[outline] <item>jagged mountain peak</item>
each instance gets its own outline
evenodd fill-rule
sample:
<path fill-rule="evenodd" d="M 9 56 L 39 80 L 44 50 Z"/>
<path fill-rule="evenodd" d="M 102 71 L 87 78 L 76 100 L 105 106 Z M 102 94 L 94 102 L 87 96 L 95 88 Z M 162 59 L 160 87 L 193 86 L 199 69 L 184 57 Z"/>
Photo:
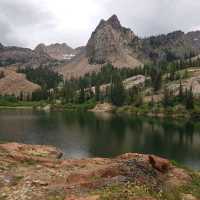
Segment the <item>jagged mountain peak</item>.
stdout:
<path fill-rule="evenodd" d="M 87 56 L 90 63 L 93 64 L 103 64 L 108 62 L 112 63 L 115 62 L 120 59 L 121 60 L 130 60 L 127 62 L 131 63 L 132 58 L 129 57 L 130 51 L 129 45 L 132 41 L 135 36 L 135 34 L 129 29 L 123 27 L 120 22 L 117 16 L 113 14 L 107 21 L 103 20 L 101 20 L 99 24 L 95 30 L 92 34 L 91 37 L 88 42 L 86 49 Z M 135 62 L 134 58 L 133 57 L 133 62 Z M 128 56 L 129 58 L 126 57 Z"/>
<path fill-rule="evenodd" d="M 120 22 L 117 16 L 118 15 L 113 14 L 115 15 L 113 15 L 109 18 L 108 19 L 108 20 L 101 19 L 100 23 L 99 24 L 96 29 L 96 31 L 99 29 L 103 28 L 105 26 L 110 25 L 112 28 L 117 29 L 121 29 L 122 27 Z"/>
<path fill-rule="evenodd" d="M 45 52 L 45 49 L 46 47 L 44 43 L 39 43 L 41 44 L 38 44 L 34 50 L 36 52 Z"/>
<path fill-rule="evenodd" d="M 113 28 L 117 29 L 121 28 L 121 24 L 117 16 L 117 14 L 116 16 L 115 14 L 111 16 L 107 21 L 107 23 L 111 25 Z"/>

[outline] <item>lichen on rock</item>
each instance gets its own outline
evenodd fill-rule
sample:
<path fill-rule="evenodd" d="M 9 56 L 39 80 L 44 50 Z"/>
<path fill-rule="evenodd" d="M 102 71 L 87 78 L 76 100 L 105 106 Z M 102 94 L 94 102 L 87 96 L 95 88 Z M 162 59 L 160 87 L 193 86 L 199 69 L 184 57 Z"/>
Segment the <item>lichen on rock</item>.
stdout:
<path fill-rule="evenodd" d="M 184 169 L 173 166 L 170 161 L 153 155 L 145 155 L 133 153 L 125 154 L 112 159 L 104 158 L 92 158 L 76 160 L 72 159 L 60 159 L 62 152 L 56 148 L 48 146 L 32 145 L 14 143 L 0 144 L 0 199 L 5 200 L 33 200 L 37 199 L 46 200 L 93 200 L 102 199 L 107 200 L 122 199 L 139 200 L 170 199 L 175 196 L 180 196 L 189 197 L 187 190 L 193 191 L 192 196 L 200 197 L 200 190 L 197 186 L 200 182 L 200 176 Z"/>

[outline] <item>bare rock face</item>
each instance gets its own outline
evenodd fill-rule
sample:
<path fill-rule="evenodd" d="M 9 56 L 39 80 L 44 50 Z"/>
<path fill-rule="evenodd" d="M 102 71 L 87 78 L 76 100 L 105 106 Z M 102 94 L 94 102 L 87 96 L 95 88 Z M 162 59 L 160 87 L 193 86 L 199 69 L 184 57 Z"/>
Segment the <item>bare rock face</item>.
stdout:
<path fill-rule="evenodd" d="M 152 36 L 144 39 L 138 38 L 138 40 L 133 40 L 132 45 L 131 45 L 135 52 L 141 56 L 140 58 L 145 59 L 156 62 L 163 61 L 163 60 L 167 61 L 171 61 L 177 59 L 184 59 L 186 55 L 187 56 L 191 56 L 191 54 L 196 54 L 196 55 L 200 54 L 200 31 L 191 32 L 185 33 L 181 31 L 175 31 L 164 35 L 164 34 L 156 36 Z"/>
<path fill-rule="evenodd" d="M 52 58 L 58 60 L 63 60 L 67 59 L 68 60 L 75 56 L 76 54 L 76 50 L 75 50 L 69 46 L 65 43 L 60 44 L 58 43 L 54 44 L 48 45 L 47 46 L 44 44 L 39 44 L 35 49 L 36 52 L 42 52 L 46 53 Z"/>
<path fill-rule="evenodd" d="M 107 21 L 103 20 L 102 19 L 100 23 L 92 34 L 92 35 L 88 42 L 86 49 L 87 56 L 89 60 L 89 63 L 96 64 L 112 63 L 116 60 L 125 58 L 125 57 L 130 55 L 132 57 L 130 48 L 128 46 L 136 36 L 135 35 L 131 30 L 126 28 L 122 27 L 116 15 L 111 16 Z"/>

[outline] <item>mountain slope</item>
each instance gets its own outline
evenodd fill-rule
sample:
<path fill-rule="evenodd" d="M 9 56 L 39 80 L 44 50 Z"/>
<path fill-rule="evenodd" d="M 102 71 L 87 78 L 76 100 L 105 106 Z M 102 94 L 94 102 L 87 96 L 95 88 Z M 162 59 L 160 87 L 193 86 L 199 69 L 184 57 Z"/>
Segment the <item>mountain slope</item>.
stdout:
<path fill-rule="evenodd" d="M 28 95 L 30 98 L 33 92 L 41 89 L 42 88 L 38 85 L 31 82 L 27 80 L 25 75 L 24 74 L 16 73 L 15 71 L 7 69 L 0 69 L 0 72 L 3 72 L 4 76 L 4 77 L 0 79 L 0 95 L 15 95 L 16 97 L 20 97 L 22 91 L 25 99 Z"/>
<path fill-rule="evenodd" d="M 177 59 L 183 59 L 183 58 L 192 56 L 197 55 L 200 53 L 200 31 L 185 33 L 181 31 L 176 31 L 165 35 L 164 34 L 157 36 L 153 36 L 145 39 L 137 38 L 134 39 L 131 44 L 132 48 L 137 55 L 138 53 L 138 58 L 142 60 L 145 60 L 157 62 L 165 60 L 166 61 L 171 61 Z"/>

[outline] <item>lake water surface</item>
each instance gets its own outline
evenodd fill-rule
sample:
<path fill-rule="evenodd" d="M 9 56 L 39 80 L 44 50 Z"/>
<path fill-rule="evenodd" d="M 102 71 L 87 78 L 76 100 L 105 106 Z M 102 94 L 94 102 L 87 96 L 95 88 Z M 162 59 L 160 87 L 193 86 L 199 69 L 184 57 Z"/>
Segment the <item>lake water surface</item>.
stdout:
<path fill-rule="evenodd" d="M 48 113 L 44 112 L 38 112 L 30 110 L 0 110 L 0 142 L 18 142 L 31 144 L 52 145 L 58 147 L 64 152 L 66 157 L 71 158 L 100 157 L 111 157 L 130 152 L 135 152 L 153 154 L 159 155 L 178 162 L 194 169 L 200 169 L 200 122 L 187 121 L 181 120 L 162 120 L 150 118 L 127 116 L 118 116 L 107 114 L 79 113 L 69 112 L 52 112 Z"/>

